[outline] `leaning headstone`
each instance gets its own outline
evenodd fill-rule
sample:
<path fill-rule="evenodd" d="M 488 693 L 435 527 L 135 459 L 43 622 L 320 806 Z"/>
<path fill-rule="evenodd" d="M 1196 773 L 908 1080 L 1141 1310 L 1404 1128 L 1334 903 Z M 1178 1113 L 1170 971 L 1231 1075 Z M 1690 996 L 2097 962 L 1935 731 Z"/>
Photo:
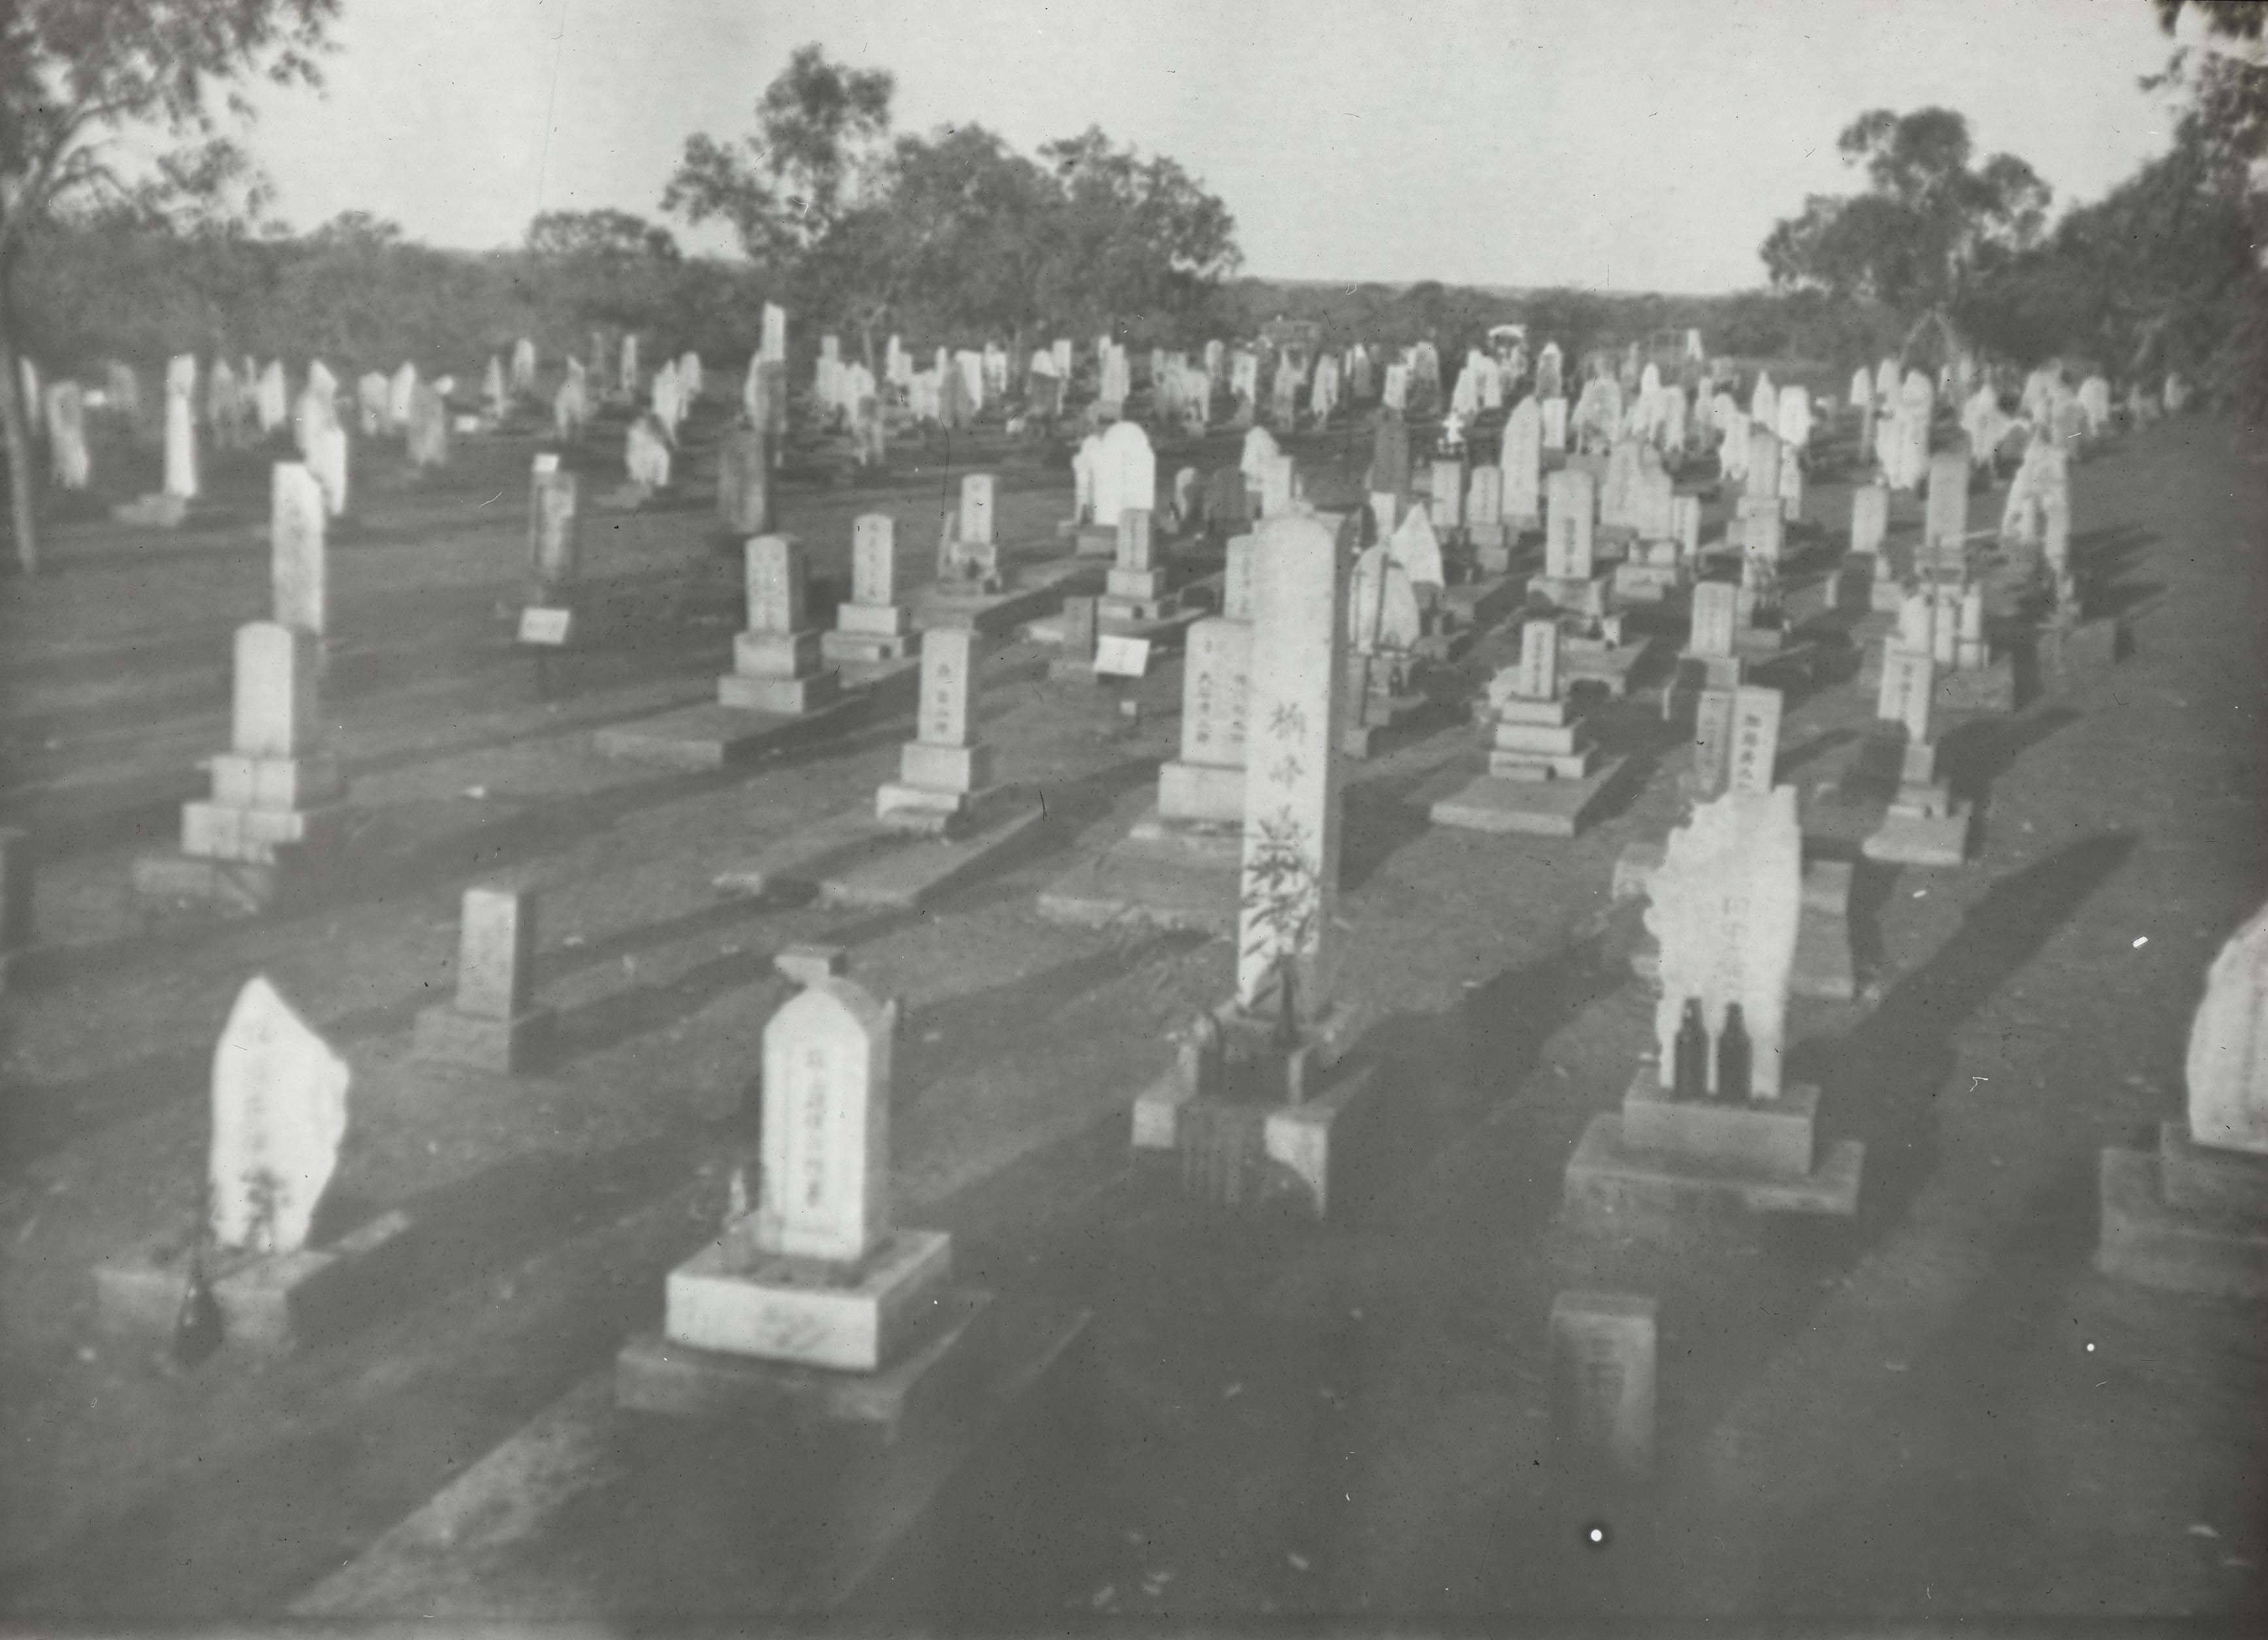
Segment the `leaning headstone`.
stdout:
<path fill-rule="evenodd" d="M 320 485 L 305 465 L 278 462 L 272 469 L 270 537 L 273 621 L 320 637 L 327 634 L 328 611 L 325 503 Z"/>
<path fill-rule="evenodd" d="M 718 679 L 718 702 L 725 707 L 799 717 L 833 702 L 839 695 L 839 673 L 823 666 L 820 631 L 807 624 L 806 565 L 802 547 L 794 538 L 777 534 L 756 537 L 744 545 L 744 562 L 747 625 L 734 638 L 733 672 Z"/>
<path fill-rule="evenodd" d="M 910 613 L 895 601 L 895 521 L 889 514 L 866 513 L 854 518 L 850 598 L 837 606 L 836 629 L 821 635 L 821 655 L 829 661 L 872 664 L 904 658 L 909 644 Z"/>
<path fill-rule="evenodd" d="M 413 1052 L 421 1059 L 512 1075 L 532 1068 L 549 1046 L 555 1014 L 533 1001 L 537 896 L 534 889 L 483 884 L 465 890 L 461 904 L 454 999 L 422 1009 L 416 1022 Z"/>

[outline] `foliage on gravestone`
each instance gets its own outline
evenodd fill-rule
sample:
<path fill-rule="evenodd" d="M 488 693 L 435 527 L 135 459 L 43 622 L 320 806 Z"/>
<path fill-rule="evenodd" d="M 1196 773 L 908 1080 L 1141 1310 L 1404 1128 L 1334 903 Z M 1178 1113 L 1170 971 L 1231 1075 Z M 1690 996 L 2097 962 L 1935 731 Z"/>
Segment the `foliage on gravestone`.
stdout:
<path fill-rule="evenodd" d="M 14 279 L 26 251 L 55 226 L 104 207 L 148 213 L 176 210 L 203 226 L 228 212 L 235 195 L 254 205 L 244 154 L 224 134 L 223 117 L 249 118 L 240 82 L 256 75 L 283 85 L 313 84 L 341 0 L 41 0 L 41 4 L 0 5 L 0 420 L 4 425 L 18 557 L 27 573 L 39 564 L 26 409 L 18 401 Z M 123 134 L 152 135 L 180 144 L 131 176 L 116 168 Z"/>

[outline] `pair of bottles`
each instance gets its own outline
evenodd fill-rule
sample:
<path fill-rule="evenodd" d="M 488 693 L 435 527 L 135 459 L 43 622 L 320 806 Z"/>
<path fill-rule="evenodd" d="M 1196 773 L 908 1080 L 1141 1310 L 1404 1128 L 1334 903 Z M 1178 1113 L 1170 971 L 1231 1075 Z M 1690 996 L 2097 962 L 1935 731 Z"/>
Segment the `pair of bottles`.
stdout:
<path fill-rule="evenodd" d="M 1710 1097 L 1708 1076 L 1710 1047 L 1699 998 L 1686 999 L 1680 1026 L 1674 1041 L 1673 1095 L 1678 1099 L 1705 1099 Z M 1716 1048 L 1716 1099 L 1721 1101 L 1746 1100 L 1750 1095 L 1752 1053 L 1740 1004 L 1727 1005 L 1725 1023 Z"/>

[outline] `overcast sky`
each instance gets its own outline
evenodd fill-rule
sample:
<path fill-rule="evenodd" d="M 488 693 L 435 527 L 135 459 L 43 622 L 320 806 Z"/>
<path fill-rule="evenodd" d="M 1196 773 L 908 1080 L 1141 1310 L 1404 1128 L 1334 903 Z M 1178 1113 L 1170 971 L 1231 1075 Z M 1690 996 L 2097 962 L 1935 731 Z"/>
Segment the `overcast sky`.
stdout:
<path fill-rule="evenodd" d="M 2166 143 L 2163 108 L 2134 83 L 2168 54 L 2145 0 L 348 0 L 325 94 L 269 94 L 251 143 L 279 187 L 282 215 L 304 228 L 349 208 L 375 211 L 430 243 L 475 248 L 517 242 L 537 210 L 615 207 L 652 217 L 687 134 L 747 132 L 755 99 L 799 43 L 817 40 L 832 58 L 895 72 L 899 129 L 982 122 L 1024 150 L 1097 123 L 1115 139 L 1174 157 L 1225 199 L 1236 218 L 1247 271 L 1274 276 L 1717 291 L 1761 283 L 1756 246 L 1807 195 L 1857 186 L 1833 151 L 1836 132 L 1862 109 L 1943 104 L 1966 112 L 1981 148 L 2022 155 L 2066 202 L 2095 198 Z M 680 232 L 688 246 L 724 250 L 720 238 Z"/>

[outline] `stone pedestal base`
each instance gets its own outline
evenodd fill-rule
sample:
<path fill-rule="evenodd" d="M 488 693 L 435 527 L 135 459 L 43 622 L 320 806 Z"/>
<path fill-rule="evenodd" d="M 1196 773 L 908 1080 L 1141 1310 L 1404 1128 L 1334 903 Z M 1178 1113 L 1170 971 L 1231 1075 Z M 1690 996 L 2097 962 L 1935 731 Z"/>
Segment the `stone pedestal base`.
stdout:
<path fill-rule="evenodd" d="M 1581 778 L 1532 780 L 1482 776 L 1457 792 L 1434 802 L 1428 812 L 1433 823 L 1500 834 L 1512 833 L 1571 838 L 1580 831 L 1603 801 L 1625 761 L 1618 759 L 1602 763 Z"/>
<path fill-rule="evenodd" d="M 1967 805 L 1949 803 L 1947 813 L 1933 814 L 1894 805 L 1880 827 L 1863 840 L 1860 849 L 1867 858 L 1878 862 L 1940 867 L 1955 867 L 1966 863 L 1972 814 Z"/>
<path fill-rule="evenodd" d="M 748 1247 L 738 1224 L 670 1272 L 666 1283 L 664 1335 L 670 1342 L 733 1356 L 868 1373 L 896 1359 L 934 1316 L 935 1302 L 952 1273 L 950 1237 L 939 1232 L 897 1231 L 856 1270 L 840 1270 L 802 1260 L 765 1255 Z"/>
<path fill-rule="evenodd" d="M 1575 612 L 1594 617 L 1603 615 L 1609 610 L 1610 571 L 1587 577 L 1543 576 L 1530 577 L 1527 586 L 1531 603 L 1539 596 L 1557 609 Z"/>
<path fill-rule="evenodd" d="M 372 1318 L 388 1286 L 401 1280 L 414 1261 L 416 1248 L 409 1217 L 394 1210 L 376 1217 L 330 1243 L 282 1255 L 217 1252 L 207 1254 L 206 1275 L 223 1317 L 225 1345 L 256 1353 L 282 1353 L 301 1340 Z M 94 1268 L 99 1325 L 109 1334 L 169 1343 L 188 1292 L 191 1261 L 186 1238 L 177 1233 L 104 1261 Z"/>
<path fill-rule="evenodd" d="M 112 508 L 112 518 L 122 525 L 178 530 L 185 521 L 192 504 L 188 498 L 162 493 L 144 496 L 131 503 L 119 504 Z"/>
<path fill-rule="evenodd" d="M 802 717 L 833 704 L 840 696 L 840 678 L 835 671 L 822 670 L 799 677 L 752 676 L 734 673 L 718 677 L 717 685 L 718 704 L 727 709 L 770 714 L 784 717 Z"/>
<path fill-rule="evenodd" d="M 517 1074 L 536 1069 L 549 1054 L 556 1016 L 550 1008 L 537 1008 L 508 1019 L 492 1019 L 464 1013 L 451 1002 L 423 1008 L 417 1015 L 413 1037 L 413 1055 L 419 1060 L 467 1067 L 504 1075 Z"/>
<path fill-rule="evenodd" d="M 659 1331 L 635 1337 L 617 1357 L 615 1381 L 616 1404 L 628 1411 L 744 1424 L 842 1425 L 887 1446 L 911 1430 L 930 1426 L 952 1413 L 989 1367 L 995 1341 L 992 1295 L 981 1289 L 947 1286 L 931 1298 L 925 1328 L 895 1360 L 873 1372 L 845 1372 L 748 1357 L 674 1342 Z"/>
<path fill-rule="evenodd" d="M 1071 926 L 1101 927 L 1122 922 L 1218 935 L 1233 934 L 1237 921 L 1242 841 L 1241 820 L 1185 822 L 1154 810 L 1136 821 L 1125 839 L 1068 871 L 1039 896 L 1036 908 L 1047 920 Z M 1204 771 L 1239 775 L 1241 771 Z"/>
<path fill-rule="evenodd" d="M 1221 1207 L 1256 1208 L 1289 1198 L 1318 1220 L 1329 1216 L 1335 1182 L 1343 1187 L 1350 1148 L 1375 1101 L 1377 1068 L 1366 1060 L 1336 1063 L 1316 1077 L 1316 1088 L 1300 1104 L 1248 1102 L 1193 1092 L 1176 1069 L 1137 1097 L 1130 1138 L 1138 1163 L 1163 1162 L 1170 1167 L 1183 1195 Z"/>
<path fill-rule="evenodd" d="M 1570 638 L 1562 643 L 1560 666 L 1567 688 L 1584 683 L 1600 684 L 1610 697 L 1620 698 L 1627 695 L 1630 677 L 1644 658 L 1646 645 L 1635 642 L 1611 645 L 1580 638 Z"/>
<path fill-rule="evenodd" d="M 2102 1151 L 2099 1173 L 2101 1233 L 2097 1263 L 2105 1275 L 2165 1290 L 2230 1298 L 2268 1298 L 2268 1158 L 2197 1146 L 2181 1123 L 2162 1126 L 2156 1152 L 2115 1147 Z"/>
<path fill-rule="evenodd" d="M 858 633 L 834 630 L 821 635 L 821 651 L 824 660 L 839 666 L 848 664 L 870 664 L 907 658 L 910 653 L 911 641 L 908 634 L 889 635 Z"/>
<path fill-rule="evenodd" d="M 1675 1238 L 1696 1215 L 1741 1220 L 1763 1212 L 1799 1212 L 1847 1217 L 1856 1214 L 1864 1146 L 1853 1139 L 1817 1145 L 1814 1125 L 1818 1092 L 1807 1086 L 1786 1090 L 1777 1100 L 1733 1103 L 1673 1100 L 1660 1088 L 1654 1063 L 1643 1061 L 1619 1111 L 1594 1117 L 1566 1169 L 1562 1210 L 1569 1222 L 1585 1230 L 1656 1239 Z"/>

